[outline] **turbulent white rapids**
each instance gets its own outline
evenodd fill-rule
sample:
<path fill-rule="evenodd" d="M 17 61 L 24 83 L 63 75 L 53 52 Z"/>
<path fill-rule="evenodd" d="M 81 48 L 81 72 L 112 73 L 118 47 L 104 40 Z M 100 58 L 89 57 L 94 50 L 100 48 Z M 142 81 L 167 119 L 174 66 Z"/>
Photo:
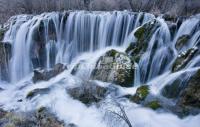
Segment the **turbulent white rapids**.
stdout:
<path fill-rule="evenodd" d="M 9 64 L 10 76 L 10 81 L 7 83 L 1 81 L 0 86 L 6 90 L 0 92 L 0 104 L 4 109 L 11 110 L 28 111 L 36 109 L 42 106 L 49 107 L 60 120 L 64 120 L 67 123 L 74 123 L 80 127 L 126 127 L 127 125 L 122 121 L 112 120 L 112 118 L 106 115 L 107 105 L 103 104 L 99 107 L 93 106 L 88 107 L 78 101 L 73 99 L 66 93 L 65 88 L 81 84 L 84 80 L 88 79 L 92 68 L 87 68 L 79 71 L 76 76 L 72 76 L 70 72 L 75 64 L 82 60 L 86 60 L 87 65 L 94 65 L 97 59 L 108 50 L 113 48 L 118 50 L 124 52 L 130 42 L 134 42 L 133 33 L 142 25 L 156 18 L 161 25 L 154 33 L 149 43 L 146 51 L 137 65 L 135 77 L 134 87 L 130 88 L 120 88 L 117 97 L 126 93 L 134 94 L 137 86 L 143 83 L 151 85 L 151 91 L 155 94 L 159 94 L 160 90 L 168 83 L 174 80 L 184 73 L 188 75 L 182 80 L 185 80 L 193 74 L 200 66 L 200 57 L 198 56 L 192 59 L 190 63 L 182 70 L 175 73 L 170 72 L 171 67 L 174 60 L 179 53 L 193 47 L 199 47 L 200 30 L 199 26 L 200 22 L 200 18 L 192 18 L 184 21 L 180 27 L 176 30 L 175 37 L 171 37 L 169 28 L 166 22 L 160 17 L 157 18 L 153 15 L 146 13 L 134 13 L 126 11 L 122 12 L 97 12 L 76 11 L 72 12 L 65 12 L 61 13 L 55 12 L 49 13 L 45 13 L 36 16 L 28 15 L 21 15 L 10 18 L 10 27 L 4 37 L 4 42 L 8 42 L 12 44 L 12 57 Z M 131 122 L 134 127 L 199 127 L 200 123 L 200 115 L 187 117 L 182 120 L 175 115 L 168 113 L 157 112 L 126 101 L 121 102 L 126 108 L 127 114 Z M 48 81 L 34 84 L 30 81 L 35 68 L 44 68 L 49 69 L 58 63 L 63 63 L 69 65 L 69 69 Z M 19 104 L 18 100 L 23 98 L 25 99 L 28 92 L 36 88 L 46 88 L 49 87 L 53 88 L 49 94 L 34 97 L 32 100 L 25 100 Z M 174 48 L 178 38 L 186 34 L 192 35 L 189 45 L 185 46 L 179 51 Z M 96 81 L 100 85 L 107 86 L 110 84 Z M 110 96 L 105 99 L 105 102 L 110 101 Z M 116 106 L 110 106 L 111 110 L 115 110 Z M 158 46 L 155 51 L 155 45 Z"/>

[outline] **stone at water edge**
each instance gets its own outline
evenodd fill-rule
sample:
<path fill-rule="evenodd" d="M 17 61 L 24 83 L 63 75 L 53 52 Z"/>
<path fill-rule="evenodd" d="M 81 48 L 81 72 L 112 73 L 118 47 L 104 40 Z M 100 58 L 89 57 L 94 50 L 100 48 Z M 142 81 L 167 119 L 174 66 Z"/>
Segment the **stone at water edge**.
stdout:
<path fill-rule="evenodd" d="M 178 100 L 178 105 L 185 106 L 190 106 L 200 108 L 200 70 L 198 70 L 191 78 L 188 83 L 185 89 L 183 89 Z"/>
<path fill-rule="evenodd" d="M 101 81 L 113 83 L 119 85 L 123 87 L 132 87 L 132 85 L 134 81 L 134 74 L 135 70 L 134 65 L 134 60 L 130 58 L 127 54 L 120 52 L 117 51 L 113 49 L 108 51 L 105 54 L 99 58 L 96 64 L 95 68 L 92 72 L 91 78 L 95 80 L 99 80 Z"/>
<path fill-rule="evenodd" d="M 102 100 L 106 97 L 108 91 L 107 88 L 100 86 L 93 81 L 85 81 L 83 84 L 74 88 L 67 88 L 66 90 L 69 95 L 73 98 L 80 101 L 85 104 L 88 105 L 92 104 L 93 103 L 97 103 Z"/>
<path fill-rule="evenodd" d="M 169 105 L 168 108 L 171 111 L 176 114 L 181 118 L 190 115 L 196 115 L 200 113 L 200 70 L 197 71 L 197 72 L 192 75 L 188 81 L 184 81 L 185 84 L 182 84 L 182 79 L 184 79 L 184 75 L 181 75 L 181 77 L 177 79 L 169 85 L 165 86 L 162 91 L 162 95 L 163 95 L 168 98 L 176 99 L 178 101 L 174 102 L 177 105 Z M 182 85 L 180 85 L 181 82 Z M 187 75 L 186 73 L 185 75 Z"/>
<path fill-rule="evenodd" d="M 64 65 L 59 63 L 60 64 L 56 64 L 53 69 L 49 70 L 50 71 L 46 70 L 34 70 L 34 75 L 32 79 L 34 83 L 41 81 L 47 81 L 61 73 L 67 69 L 67 66 Z"/>

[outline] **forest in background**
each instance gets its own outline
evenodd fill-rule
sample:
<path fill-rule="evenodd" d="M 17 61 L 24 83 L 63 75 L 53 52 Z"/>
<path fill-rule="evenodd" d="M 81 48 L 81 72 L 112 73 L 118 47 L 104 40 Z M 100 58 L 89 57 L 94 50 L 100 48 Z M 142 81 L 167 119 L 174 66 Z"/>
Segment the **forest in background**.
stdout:
<path fill-rule="evenodd" d="M 138 12 L 141 11 L 148 12 L 156 14 L 165 13 L 169 13 L 170 15 L 179 16 L 187 16 L 195 14 L 200 12 L 200 0 L 0 0 L 0 23 L 4 23 L 9 18 L 14 15 L 21 14 L 38 14 L 44 12 L 58 11 L 69 10 L 82 10 L 99 11 L 103 11 L 122 10 L 130 10 Z"/>

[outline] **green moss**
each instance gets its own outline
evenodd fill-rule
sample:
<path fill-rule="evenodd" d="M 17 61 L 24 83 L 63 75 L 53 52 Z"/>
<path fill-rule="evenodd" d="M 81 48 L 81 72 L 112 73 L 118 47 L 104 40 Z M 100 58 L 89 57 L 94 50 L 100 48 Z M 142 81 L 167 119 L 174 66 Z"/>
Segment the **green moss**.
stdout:
<path fill-rule="evenodd" d="M 149 102 L 147 105 L 147 107 L 152 108 L 150 109 L 157 110 L 159 108 L 161 108 L 161 106 L 159 102 L 157 101 L 151 101 L 153 102 Z"/>
<path fill-rule="evenodd" d="M 134 35 L 137 39 L 141 39 L 143 36 L 145 32 L 145 27 L 142 27 L 138 28 L 138 29 L 134 34 Z"/>
<path fill-rule="evenodd" d="M 118 52 L 115 50 L 113 49 L 109 51 L 108 50 L 107 55 L 111 57 L 115 57 L 115 56 Z"/>
<path fill-rule="evenodd" d="M 140 87 L 136 90 L 136 94 L 131 98 L 131 102 L 132 101 L 136 103 L 141 103 L 141 101 L 144 101 L 149 94 L 149 86 L 145 85 L 144 85 Z"/>
<path fill-rule="evenodd" d="M 27 98 L 32 98 L 34 95 L 34 91 L 30 91 L 27 95 L 26 98 L 29 99 Z"/>
<path fill-rule="evenodd" d="M 139 87 L 136 92 L 136 93 L 142 100 L 146 98 L 149 93 L 149 86 L 145 85 L 140 87 Z"/>

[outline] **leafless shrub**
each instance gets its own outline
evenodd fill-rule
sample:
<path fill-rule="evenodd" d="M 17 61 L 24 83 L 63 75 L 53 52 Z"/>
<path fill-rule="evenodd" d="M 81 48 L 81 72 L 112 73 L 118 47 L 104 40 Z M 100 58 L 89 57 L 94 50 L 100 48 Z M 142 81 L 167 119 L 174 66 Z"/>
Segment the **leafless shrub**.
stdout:
<path fill-rule="evenodd" d="M 69 10 L 93 10 L 91 11 L 98 10 L 110 11 L 113 10 L 123 10 L 142 11 L 155 13 L 171 13 L 174 15 L 183 15 L 187 16 L 198 13 L 200 12 L 200 1 L 198 0 L 0 0 L 0 22 L 2 23 L 6 21 L 10 16 L 18 14 L 27 13 L 36 14 L 44 12 L 56 11 Z"/>
<path fill-rule="evenodd" d="M 112 98 L 110 102 L 105 102 L 105 103 L 108 107 L 106 109 L 106 115 L 109 117 L 109 123 L 111 123 L 110 121 L 114 121 L 112 122 L 118 121 L 117 125 L 118 124 L 123 123 L 127 124 L 128 127 L 133 127 L 129 119 L 125 110 L 125 107 L 119 103 L 114 99 Z"/>

